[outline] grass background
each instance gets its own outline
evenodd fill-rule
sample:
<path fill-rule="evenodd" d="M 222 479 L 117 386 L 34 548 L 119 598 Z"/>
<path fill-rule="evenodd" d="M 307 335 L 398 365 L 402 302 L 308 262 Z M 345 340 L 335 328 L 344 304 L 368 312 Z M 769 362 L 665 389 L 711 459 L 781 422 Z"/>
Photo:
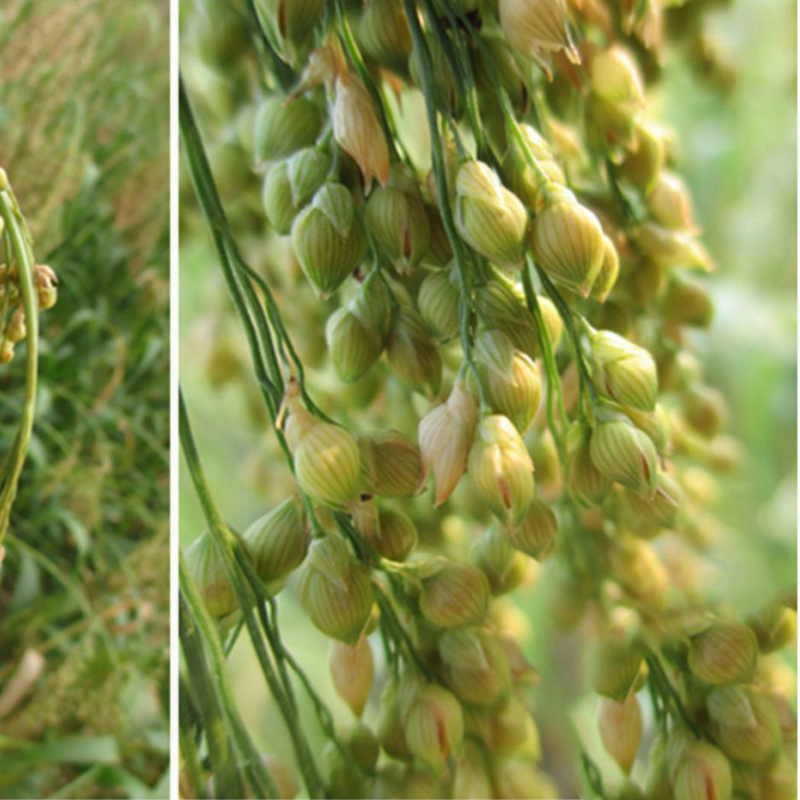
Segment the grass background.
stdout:
<path fill-rule="evenodd" d="M 0 7 L 0 164 L 7 170 L 33 234 L 37 259 L 54 267 L 59 279 L 59 304 L 42 316 L 40 386 L 34 435 L 13 513 L 7 558 L 0 576 L 0 694 L 16 675 L 25 675 L 25 693 L 0 716 L 0 797 L 166 797 L 168 793 L 168 215 L 168 3 L 164 0 L 44 0 L 11 0 Z M 24 352 L 0 376 L 0 452 L 7 447 L 10 423 L 17 416 Z M 43 657 L 43 669 L 26 672 L 32 652 Z"/>
<path fill-rule="evenodd" d="M 732 410 L 730 431 L 743 443 L 747 458 L 741 472 L 722 480 L 716 511 L 723 525 L 723 545 L 712 550 L 710 559 L 724 579 L 713 582 L 711 593 L 741 609 L 749 611 L 781 588 L 795 585 L 797 564 L 796 532 L 797 464 L 797 123 L 796 4 L 789 0 L 738 1 L 709 14 L 709 29 L 737 74 L 734 87 L 722 95 L 690 69 L 683 54 L 674 53 L 655 101 L 661 118 L 676 129 L 680 152 L 680 170 L 691 186 L 699 222 L 720 270 L 708 280 L 718 310 L 710 332 L 697 335 L 696 344 L 706 368 L 708 381 L 726 394 Z M 224 348 L 246 364 L 246 349 L 231 312 L 208 235 L 198 223 L 192 195 L 186 191 L 182 207 L 180 326 L 181 381 L 204 465 L 218 504 L 232 526 L 240 530 L 286 494 L 289 474 L 272 446 L 267 422 L 253 410 L 253 385 L 248 375 L 220 387 L 210 379 L 209 356 Z M 564 715 L 564 704 L 614 785 L 620 775 L 600 751 L 595 732 L 596 709 L 592 701 L 571 707 L 580 675 L 567 666 L 575 655 L 573 640 L 553 630 L 546 600 L 547 575 L 531 589 L 515 593 L 518 631 L 544 680 L 535 705 L 541 718 Z M 226 91 L 236 91 L 234 80 L 225 88 L 193 59 L 200 38 L 188 12 L 182 63 L 218 173 L 256 197 L 243 154 L 234 146 L 240 121 L 225 108 Z M 244 717 L 263 749 L 291 758 L 286 737 L 246 642 L 241 640 L 232 654 L 231 671 Z M 348 713 L 333 692 L 327 669 L 327 642 L 303 617 L 290 586 L 281 596 L 284 637 L 340 720 L 347 721 Z M 252 264 L 263 267 L 282 250 L 265 238 L 264 224 L 239 195 L 229 194 L 228 207 L 244 233 L 240 240 Z M 203 528 L 203 520 L 187 475 L 181 476 L 181 543 L 186 547 Z M 325 373 L 314 373 L 316 390 L 341 418 L 347 400 L 335 400 L 334 384 Z M 306 307 L 286 309 L 306 338 L 324 324 L 304 314 Z M 302 714 L 313 744 L 323 741 L 308 706 Z M 788 653 L 787 664 L 795 667 L 795 655 Z M 566 752 L 563 760 L 575 764 L 575 757 Z"/>

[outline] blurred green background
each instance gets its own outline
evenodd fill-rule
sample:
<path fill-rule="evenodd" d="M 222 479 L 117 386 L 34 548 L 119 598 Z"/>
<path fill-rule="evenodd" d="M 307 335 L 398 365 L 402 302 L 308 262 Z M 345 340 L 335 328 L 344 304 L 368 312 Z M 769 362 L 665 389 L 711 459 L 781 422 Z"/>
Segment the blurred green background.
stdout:
<path fill-rule="evenodd" d="M 53 267 L 59 278 L 58 304 L 41 315 L 39 389 L 34 432 L 12 514 L 7 554 L 0 581 L 0 798 L 168 797 L 169 492 L 168 183 L 168 3 L 164 0 L 7 0 L 0 4 L 0 156 L 33 234 L 36 259 Z M 6 453 L 18 420 L 25 361 L 23 344 L 12 363 L 0 371 L 0 453 Z M 15 679 L 19 694 L 3 694 Z"/>
<path fill-rule="evenodd" d="M 708 280 L 718 309 L 710 331 L 694 337 L 710 383 L 723 391 L 732 406 L 730 431 L 743 443 L 747 461 L 739 473 L 722 481 L 717 511 L 724 528 L 723 545 L 712 549 L 711 560 L 719 569 L 709 591 L 743 610 L 750 610 L 780 589 L 796 585 L 797 351 L 796 3 L 791 0 L 739 1 L 722 6 L 708 16 L 709 30 L 736 76 L 734 87 L 723 93 L 688 67 L 688 54 L 669 50 L 664 79 L 653 99 L 661 119 L 676 130 L 680 156 L 679 169 L 691 187 L 704 240 L 720 267 Z M 180 324 L 180 374 L 190 416 L 213 493 L 230 524 L 240 530 L 285 495 L 288 473 L 271 444 L 268 422 L 253 412 L 254 390 L 250 376 L 219 387 L 209 380 L 209 358 L 222 344 L 247 362 L 246 350 L 236 323 L 230 319 L 226 292 L 208 235 L 197 220 L 193 198 L 187 190 L 182 197 Z M 578 680 L 569 667 L 574 642 L 552 629 L 544 592 L 545 579 L 513 596 L 520 609 L 519 632 L 544 681 L 536 709 L 543 717 L 571 702 L 570 684 Z M 286 737 L 245 641 L 235 647 L 230 666 L 244 716 L 263 748 L 290 758 Z M 327 642 L 300 613 L 291 587 L 280 596 L 284 636 L 341 721 L 349 718 L 342 703 L 334 696 L 327 668 Z M 219 123 L 224 114 L 214 100 L 214 78 L 186 56 L 182 65 L 212 152 L 212 164 L 228 166 L 220 143 L 233 140 L 241 120 Z M 258 209 L 245 209 L 232 200 L 228 206 L 249 231 L 242 241 L 247 257 L 256 268 L 282 252 L 281 246 L 258 236 Z M 205 526 L 194 493 L 184 472 L 180 492 L 181 543 L 185 548 Z M 608 768 L 594 741 L 596 713 L 592 705 L 576 709 L 576 724 L 589 741 L 589 750 Z M 322 397 L 341 416 L 346 410 L 330 395 L 336 385 L 326 374 L 313 373 Z M 303 309 L 286 309 L 291 323 L 313 328 L 324 325 L 324 314 L 303 320 Z M 303 718 L 315 744 L 323 741 L 307 706 Z M 190 55 L 198 36 L 190 27 L 183 34 Z"/>

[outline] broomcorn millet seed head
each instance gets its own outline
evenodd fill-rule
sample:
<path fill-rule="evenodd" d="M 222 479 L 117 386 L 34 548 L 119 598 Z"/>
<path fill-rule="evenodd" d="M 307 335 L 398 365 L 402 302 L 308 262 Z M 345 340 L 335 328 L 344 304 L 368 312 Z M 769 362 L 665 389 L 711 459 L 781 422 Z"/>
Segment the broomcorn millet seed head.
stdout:
<path fill-rule="evenodd" d="M 260 26 L 276 58 L 241 58 L 245 31 L 237 30 L 237 47 L 201 48 L 202 66 L 215 72 L 210 93 L 241 92 L 242 98 L 208 97 L 209 108 L 231 108 L 213 167 L 242 257 L 251 259 L 254 297 L 248 307 L 267 370 L 260 384 L 289 452 L 297 493 L 246 529 L 242 547 L 270 592 L 298 592 L 305 617 L 332 642 L 328 668 L 348 719 L 325 728 L 315 797 L 555 798 L 585 779 L 612 800 L 789 800 L 795 796 L 796 721 L 787 666 L 773 654 L 796 637 L 796 601 L 776 592 L 743 612 L 724 603 L 728 532 L 714 514 L 725 486 L 717 476 L 737 469 L 746 453 L 727 430 L 735 403 L 705 374 L 702 339 L 714 316 L 713 284 L 697 274 L 714 268 L 682 167 L 677 135 L 657 121 L 667 60 L 686 56 L 714 72 L 701 2 L 574 0 L 373 0 L 335 4 L 323 15 L 320 0 L 256 0 Z M 564 759 L 550 779 L 559 736 L 530 688 L 538 683 L 540 695 L 572 688 L 585 758 Z M 0 359 L 26 336 L 14 263 L 0 271 L 10 308 L 0 335 Z M 209 550 L 210 599 L 223 630 L 238 607 Z M 229 386 L 247 376 L 222 352 L 216 380 Z M 545 615 L 533 629 L 527 614 L 532 587 L 541 587 Z M 40 308 L 55 298 L 54 281 L 39 267 L 36 284 Z M 234 177 L 224 165 L 242 161 Z"/>

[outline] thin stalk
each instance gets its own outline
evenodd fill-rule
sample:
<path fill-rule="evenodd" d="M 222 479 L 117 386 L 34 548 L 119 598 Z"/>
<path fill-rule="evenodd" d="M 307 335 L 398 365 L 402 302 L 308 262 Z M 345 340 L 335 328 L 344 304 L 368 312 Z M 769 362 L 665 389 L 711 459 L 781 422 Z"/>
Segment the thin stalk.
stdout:
<path fill-rule="evenodd" d="M 429 26 L 436 34 L 441 44 L 446 57 L 456 78 L 457 84 L 456 89 L 464 96 L 466 109 L 478 153 L 486 155 L 485 141 L 477 106 L 477 98 L 472 67 L 463 40 L 460 36 L 454 15 L 447 8 L 447 14 L 453 33 L 452 41 L 442 25 L 430 0 L 422 0 L 423 9 Z"/>
<path fill-rule="evenodd" d="M 203 638 L 185 595 L 186 588 L 182 582 L 180 599 L 180 639 L 187 666 L 187 676 L 203 725 L 207 741 L 215 796 L 222 798 L 239 798 L 244 796 L 244 788 L 237 765 L 237 761 L 228 732 L 228 723 L 216 682 L 209 669 Z M 182 748 L 182 755 L 191 758 L 191 748 L 187 751 Z"/>
<path fill-rule="evenodd" d="M 291 701 L 287 696 L 268 654 L 258 624 L 252 610 L 256 602 L 256 596 L 240 574 L 236 558 L 236 548 L 240 546 L 234 534 L 223 520 L 211 496 L 191 430 L 182 395 L 179 395 L 179 432 L 183 455 L 209 527 L 209 531 L 219 552 L 239 605 L 259 663 L 270 690 L 278 705 L 290 735 L 297 763 L 312 798 L 324 797 L 324 785 L 320 776 Z M 219 658 L 224 662 L 224 654 L 215 630 L 214 638 L 219 651 Z"/>
<path fill-rule="evenodd" d="M 23 407 L 18 429 L 7 461 L 4 466 L 0 491 L 0 545 L 7 533 L 12 505 L 16 496 L 19 478 L 24 464 L 31 437 L 35 412 L 38 362 L 38 308 L 34 277 L 35 264 L 30 236 L 25 222 L 5 173 L 0 169 L 0 214 L 5 224 L 5 234 L 17 266 L 26 326 L 26 363 Z"/>
<path fill-rule="evenodd" d="M 264 331 L 267 326 L 256 327 L 252 316 L 263 316 L 261 307 L 253 294 L 245 294 L 240 277 L 245 273 L 251 277 L 253 273 L 240 256 L 232 236 L 219 196 L 185 87 L 180 81 L 179 111 L 181 134 L 184 148 L 198 201 L 209 225 L 225 279 L 235 307 L 243 323 L 257 380 L 279 443 L 290 468 L 293 472 L 293 460 L 283 433 L 275 424 L 283 394 L 283 385 L 271 337 L 260 340 L 258 330 Z M 266 289 L 265 296 L 268 304 L 273 310 L 273 325 L 293 358 L 299 365 L 299 359 L 289 337 L 268 286 L 264 282 L 261 288 Z M 321 529 L 309 497 L 303 491 L 301 495 L 315 532 Z M 310 401 L 305 388 L 305 376 L 300 364 L 297 377 L 304 399 Z M 309 409 L 313 410 L 317 407 L 311 404 Z M 248 300 L 255 305 L 248 306 Z"/>
<path fill-rule="evenodd" d="M 597 393 L 589 371 L 584 359 L 580 337 L 574 323 L 573 312 L 569 307 L 564 299 L 547 274 L 537 264 L 536 269 L 543 286 L 557 308 L 564 322 L 574 350 L 576 362 L 579 372 L 581 400 L 585 400 L 587 393 L 590 402 L 588 408 L 584 403 L 584 410 L 590 421 L 593 421 L 593 409 L 597 402 Z"/>
<path fill-rule="evenodd" d="M 264 295 L 265 299 L 267 314 L 271 323 L 277 334 L 279 342 L 285 347 L 294 366 L 295 373 L 301 394 L 308 409 L 324 420 L 330 422 L 335 422 L 319 408 L 308 393 L 306 386 L 306 378 L 304 366 L 289 335 L 282 318 L 278 305 L 268 284 L 254 269 L 237 257 L 238 265 L 250 278 L 256 282 Z"/>
<path fill-rule="evenodd" d="M 267 793 L 272 797 L 280 797 L 274 782 L 239 715 L 218 633 L 181 555 L 178 564 L 180 580 L 180 620 L 179 631 L 184 654 L 192 680 L 204 670 L 204 674 L 195 694 L 195 703 L 199 706 L 204 703 L 217 703 L 210 720 L 203 716 L 203 722 L 209 746 L 209 758 L 213 749 L 223 748 L 213 761 L 225 775 L 228 769 L 237 770 L 235 782 L 240 783 L 237 760 L 232 753 L 231 740 L 245 760 L 249 762 L 257 779 L 254 790 Z M 242 797 L 242 794 L 231 794 L 232 798 Z M 219 740 L 225 738 L 224 744 Z"/>
<path fill-rule="evenodd" d="M 395 610 L 390 597 L 383 586 L 373 581 L 378 597 L 379 606 L 383 617 L 385 616 L 387 621 L 387 629 L 405 651 L 408 661 L 413 664 L 429 681 L 434 682 L 435 678 L 417 651 L 415 646 L 408 633 L 405 629 Z M 390 582 L 394 586 L 391 577 Z"/>
<path fill-rule="evenodd" d="M 533 316 L 536 324 L 538 337 L 548 383 L 546 400 L 547 408 L 548 425 L 554 438 L 561 462 L 565 463 L 566 453 L 563 438 L 569 424 L 564 407 L 560 379 L 553 353 L 552 342 L 549 335 L 537 296 L 534 290 L 531 277 L 532 262 L 529 256 L 522 272 L 524 290 L 529 311 Z M 553 398 L 556 394 L 561 430 L 556 426 Z"/>
<path fill-rule="evenodd" d="M 430 135 L 432 163 L 436 180 L 439 207 L 444 227 L 451 245 L 459 274 L 461 295 L 460 314 L 460 326 L 461 340 L 464 356 L 473 372 L 478 389 L 482 411 L 489 407 L 485 391 L 473 358 L 470 326 L 473 304 L 469 271 L 466 262 L 464 245 L 456 229 L 449 198 L 441 139 L 437 119 L 437 113 L 434 99 L 436 90 L 433 73 L 432 58 L 418 19 L 414 0 L 403 0 L 407 18 L 418 55 L 423 92 Z"/>
<path fill-rule="evenodd" d="M 243 571 L 257 598 L 256 607 L 262 627 L 266 634 L 288 702 L 293 711 L 297 714 L 297 705 L 293 688 L 285 664 L 285 650 L 279 637 L 277 630 L 267 614 L 266 605 L 269 604 L 274 616 L 275 606 L 274 598 L 257 574 L 245 553 L 238 549 L 235 553 L 239 567 Z"/>
<path fill-rule="evenodd" d="M 251 27 L 255 29 L 261 42 L 265 56 L 264 60 L 268 66 L 269 72 L 273 75 L 284 94 L 288 93 L 296 81 L 296 75 L 290 66 L 280 58 L 277 52 L 277 42 L 273 40 L 273 35 L 266 20 L 262 16 L 254 0 L 245 0 L 245 4 L 250 20 Z"/>
<path fill-rule="evenodd" d="M 202 765 L 196 740 L 191 730 L 192 722 L 189 716 L 188 706 L 190 701 L 188 695 L 189 690 L 186 681 L 182 675 L 180 679 L 179 726 L 179 744 L 182 769 L 191 785 L 191 796 L 203 800 L 207 797 L 206 789 Z"/>
<path fill-rule="evenodd" d="M 237 311 L 242 319 L 255 366 L 257 378 L 270 414 L 274 418 L 283 395 L 273 367 L 271 377 L 265 367 L 261 350 L 261 345 L 231 259 L 229 227 L 216 188 L 184 85 L 181 80 L 179 91 L 179 119 L 184 151 L 195 188 L 195 194 L 208 223 L 228 288 Z"/>
<path fill-rule="evenodd" d="M 235 625 L 232 631 L 228 636 L 224 644 L 225 657 L 229 656 L 244 626 L 244 622 L 241 618 Z"/>
<path fill-rule="evenodd" d="M 593 760 L 585 752 L 581 752 L 581 762 L 587 782 L 598 800 L 607 800 L 607 796 L 604 786 L 601 772 Z"/>
<path fill-rule="evenodd" d="M 649 668 L 654 690 L 663 697 L 666 705 L 672 707 L 673 716 L 681 720 L 692 732 L 698 738 L 703 738 L 703 734 L 688 714 L 677 690 L 666 673 L 659 657 L 655 651 L 651 651 L 645 658 Z"/>

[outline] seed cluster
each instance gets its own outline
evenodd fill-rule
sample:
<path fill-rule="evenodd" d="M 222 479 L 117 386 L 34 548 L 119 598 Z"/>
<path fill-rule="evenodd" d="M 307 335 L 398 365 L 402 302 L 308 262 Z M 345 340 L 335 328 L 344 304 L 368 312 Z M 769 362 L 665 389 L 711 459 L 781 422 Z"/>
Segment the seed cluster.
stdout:
<path fill-rule="evenodd" d="M 725 397 L 704 382 L 703 365 L 692 350 L 692 332 L 710 325 L 714 304 L 698 274 L 715 267 L 700 240 L 688 190 L 677 171 L 674 135 L 653 119 L 649 98 L 671 38 L 700 46 L 705 0 L 687 0 L 674 10 L 655 0 L 377 0 L 344 2 L 257 0 L 258 18 L 275 70 L 257 77 L 234 59 L 243 91 L 237 149 L 263 178 L 263 210 L 273 231 L 286 238 L 299 268 L 328 313 L 321 370 L 331 367 L 343 387 L 364 411 L 381 402 L 397 417 L 395 427 L 372 432 L 326 419 L 308 399 L 306 378 L 293 369 L 276 424 L 290 455 L 298 493 L 251 526 L 242 542 L 262 580 L 277 593 L 297 569 L 299 598 L 312 624 L 334 641 L 330 665 L 335 687 L 355 717 L 324 750 L 324 772 L 329 797 L 553 798 L 564 791 L 548 773 L 529 696 L 538 674 L 524 657 L 506 595 L 540 571 L 553 577 L 552 615 L 559 626 L 580 631 L 589 651 L 587 682 L 599 698 L 599 734 L 620 772 L 607 786 L 584 753 L 585 781 L 597 797 L 660 800 L 789 800 L 795 796 L 796 725 L 780 660 L 770 655 L 794 638 L 795 600 L 781 596 L 744 621 L 708 594 L 703 554 L 716 536 L 714 473 L 736 469 L 742 453 L 726 431 Z M 222 620 L 237 612 L 237 601 L 215 549 L 203 534 L 186 555 L 209 611 Z M 412 155 L 397 113 L 422 91 L 429 143 Z M 230 64 L 215 51 L 205 53 L 205 65 L 232 79 Z M 236 21 L 210 2 L 205 11 L 235 37 Z M 386 664 L 379 670 L 371 647 L 382 640 Z M 724 66 L 705 60 L 707 72 L 718 75 Z M 376 716 L 368 697 L 380 693 Z"/>
<path fill-rule="evenodd" d="M 10 255 L 10 248 L 6 248 L 7 263 L 0 263 L 0 364 L 8 364 L 13 358 L 16 344 L 25 339 L 27 332 L 25 314 L 17 267 Z M 52 308 L 57 301 L 56 274 L 50 266 L 36 264 L 33 268 L 33 277 L 38 309 L 42 311 Z M 5 225 L 0 217 L 0 239 Z"/>

